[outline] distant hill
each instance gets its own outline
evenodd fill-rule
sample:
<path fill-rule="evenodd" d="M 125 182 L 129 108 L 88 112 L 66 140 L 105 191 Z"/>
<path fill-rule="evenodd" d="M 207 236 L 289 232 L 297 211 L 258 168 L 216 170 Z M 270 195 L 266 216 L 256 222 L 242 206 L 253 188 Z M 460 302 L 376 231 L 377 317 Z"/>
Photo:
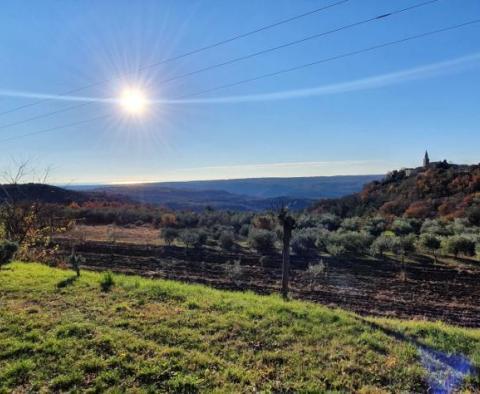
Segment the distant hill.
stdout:
<path fill-rule="evenodd" d="M 359 191 L 365 183 L 375 179 L 380 179 L 379 174 L 369 176 L 344 176 L 322 177 L 284 178 L 261 178 L 180 182 L 167 182 L 126 185 L 114 185 L 91 188 L 87 186 L 80 187 L 84 190 L 91 190 L 124 195 L 137 202 L 160 204 L 172 209 L 187 209 L 200 210 L 208 206 L 219 209 L 242 211 L 259 211 L 268 209 L 277 204 L 279 200 L 286 204 L 293 210 L 301 210 L 308 207 L 319 198 L 326 197 L 337 197 Z"/>
<path fill-rule="evenodd" d="M 348 176 L 329 176 L 307 177 L 273 178 L 253 178 L 221 180 L 194 181 L 178 182 L 168 182 L 150 183 L 149 186 L 154 187 L 162 187 L 182 190 L 199 191 L 211 190 L 223 191 L 235 194 L 260 198 L 274 198 L 283 196 L 306 199 L 332 198 L 343 196 L 360 191 L 365 184 L 372 181 L 381 179 L 384 175 L 350 175 Z"/>
<path fill-rule="evenodd" d="M 103 187 L 95 190 L 108 194 L 123 195 L 134 201 L 141 203 L 154 204 L 158 204 L 174 210 L 204 210 L 207 206 L 218 209 L 237 211 L 259 211 L 271 209 L 280 200 L 289 206 L 293 210 L 301 210 L 306 208 L 312 204 L 314 200 L 307 199 L 282 197 L 272 198 L 259 198 L 248 196 L 234 194 L 220 190 L 189 190 L 161 187 L 156 184 L 145 184 L 141 185 L 124 185 Z"/>
<path fill-rule="evenodd" d="M 378 214 L 421 218 L 450 217 L 460 217 L 468 215 L 473 209 L 480 209 L 480 165 L 457 165 L 444 162 L 437 162 L 424 167 L 394 171 L 380 181 L 374 181 L 366 185 L 361 192 L 337 199 L 328 199 L 317 202 L 311 209 L 316 212 L 331 212 L 343 217 L 352 216 L 361 216 L 367 214 Z"/>
<path fill-rule="evenodd" d="M 35 202 L 35 201 L 44 203 L 65 205 L 73 202 L 82 203 L 89 201 L 102 201 L 129 202 L 127 197 L 97 192 L 86 192 L 71 190 L 46 184 L 30 183 L 24 184 L 6 184 L 0 185 L 0 202 L 12 199 L 16 201 Z"/>

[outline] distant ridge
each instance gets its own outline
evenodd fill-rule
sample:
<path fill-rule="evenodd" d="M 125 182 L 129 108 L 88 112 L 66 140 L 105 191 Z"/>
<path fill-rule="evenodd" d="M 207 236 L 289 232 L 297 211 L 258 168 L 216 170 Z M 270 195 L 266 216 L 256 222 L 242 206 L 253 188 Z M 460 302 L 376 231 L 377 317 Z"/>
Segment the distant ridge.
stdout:
<path fill-rule="evenodd" d="M 266 210 L 277 204 L 280 199 L 293 210 L 305 209 L 320 198 L 332 198 L 344 196 L 361 190 L 364 184 L 383 177 L 379 175 L 335 176 L 276 178 L 258 178 L 173 182 L 164 182 L 121 185 L 87 186 L 79 186 L 77 190 L 88 190 L 110 194 L 124 195 L 137 202 L 159 204 L 172 209 L 186 209 L 201 210 L 208 206 L 219 209 L 234 210 Z"/>
<path fill-rule="evenodd" d="M 362 191 L 337 199 L 325 199 L 318 202 L 313 206 L 312 210 L 318 212 L 331 212 L 343 217 L 381 214 L 382 215 L 402 216 L 414 218 L 452 218 L 472 215 L 474 209 L 478 214 L 478 219 L 480 224 L 480 165 L 464 165 L 452 164 L 445 161 L 432 163 L 425 160 L 425 166 L 416 168 L 391 171 L 382 181 L 374 181 L 365 185 Z"/>

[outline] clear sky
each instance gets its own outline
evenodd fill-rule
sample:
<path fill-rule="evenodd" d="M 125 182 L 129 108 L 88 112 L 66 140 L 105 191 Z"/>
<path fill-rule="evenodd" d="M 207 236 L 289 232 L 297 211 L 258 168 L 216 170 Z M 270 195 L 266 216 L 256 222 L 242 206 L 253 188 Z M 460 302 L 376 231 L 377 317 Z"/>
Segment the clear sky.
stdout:
<path fill-rule="evenodd" d="M 56 95 L 97 82 L 105 83 L 71 94 L 94 100 L 83 107 L 16 125 L 4 126 L 82 103 L 58 98 L 14 112 L 0 114 L 0 168 L 7 168 L 13 160 L 29 159 L 36 167 L 52 166 L 51 182 L 95 183 L 253 177 L 383 173 L 394 168 L 419 165 L 427 147 L 433 160 L 480 163 L 480 24 L 353 56 L 199 96 L 192 100 L 175 100 L 203 90 L 436 29 L 480 18 L 480 0 L 441 0 L 430 5 L 230 65 L 167 83 L 161 81 L 221 62 L 412 5 L 423 0 L 351 0 L 330 9 L 185 58 L 149 68 L 145 66 L 340 0 L 142 0 L 84 0 L 2 1 L 0 17 L 0 113 L 37 100 L 13 95 Z M 139 87 L 153 101 L 142 116 L 128 116 L 116 102 L 97 100 L 118 97 L 125 86 Z M 17 139 L 22 135 L 106 115 L 104 119 Z"/>

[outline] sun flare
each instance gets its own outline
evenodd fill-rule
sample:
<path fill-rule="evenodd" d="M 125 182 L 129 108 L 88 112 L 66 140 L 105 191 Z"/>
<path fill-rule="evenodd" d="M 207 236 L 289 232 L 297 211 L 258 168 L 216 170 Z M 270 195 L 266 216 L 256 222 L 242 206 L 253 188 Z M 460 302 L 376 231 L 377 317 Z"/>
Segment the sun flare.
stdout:
<path fill-rule="evenodd" d="M 134 88 L 127 88 L 123 90 L 120 99 L 120 104 L 123 110 L 130 114 L 139 115 L 144 113 L 148 105 L 148 101 L 146 95 L 141 90 Z"/>

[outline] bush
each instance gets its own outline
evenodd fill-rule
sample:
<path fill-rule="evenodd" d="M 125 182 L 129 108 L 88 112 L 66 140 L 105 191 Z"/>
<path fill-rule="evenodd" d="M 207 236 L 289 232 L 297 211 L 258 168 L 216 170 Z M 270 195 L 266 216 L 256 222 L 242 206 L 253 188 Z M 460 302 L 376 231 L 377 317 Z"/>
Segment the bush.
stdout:
<path fill-rule="evenodd" d="M 10 262 L 17 251 L 18 249 L 18 244 L 13 242 L 4 240 L 5 241 L 0 241 L 0 267 Z"/>
<path fill-rule="evenodd" d="M 456 258 L 460 254 L 467 256 L 474 256 L 476 251 L 475 242 L 471 239 L 464 236 L 459 235 L 455 235 L 444 239 L 442 247 L 447 254 L 453 254 Z"/>
<path fill-rule="evenodd" d="M 197 237 L 197 241 L 195 245 L 197 247 L 202 247 L 202 246 L 206 245 L 208 238 L 208 234 L 203 230 L 199 230 L 198 233 Z"/>
<path fill-rule="evenodd" d="M 80 264 L 84 263 L 85 262 L 85 258 L 84 258 L 80 255 L 76 254 L 75 251 L 72 251 L 72 253 L 69 257 L 68 261 L 72 268 L 76 273 L 77 277 L 80 277 Z"/>
<path fill-rule="evenodd" d="M 418 243 L 418 246 L 422 249 L 433 254 L 436 261 L 436 253 L 438 249 L 440 249 L 441 245 L 441 241 L 436 235 L 428 233 L 425 233 L 420 236 Z"/>
<path fill-rule="evenodd" d="M 260 253 L 270 253 L 274 250 L 275 236 L 273 232 L 268 230 L 260 229 L 252 229 L 249 234 L 249 245 Z"/>
<path fill-rule="evenodd" d="M 376 237 L 380 236 L 386 229 L 386 222 L 384 218 L 380 216 L 378 216 L 371 218 L 367 219 L 367 220 L 363 228 L 364 231 Z"/>
<path fill-rule="evenodd" d="M 319 224 L 329 231 L 333 231 L 337 230 L 339 226 L 341 221 L 339 217 L 333 214 L 326 213 L 326 214 L 321 215 L 318 220 Z"/>
<path fill-rule="evenodd" d="M 225 272 L 226 274 L 230 279 L 232 281 L 237 285 L 238 285 L 242 276 L 243 272 L 243 270 L 241 266 L 240 260 L 236 260 L 232 263 L 229 263 L 225 264 Z"/>
<path fill-rule="evenodd" d="M 468 219 L 469 223 L 474 226 L 480 226 L 480 206 L 474 206 L 467 210 L 466 214 Z"/>
<path fill-rule="evenodd" d="M 316 251 L 316 235 L 313 229 L 304 229 L 295 234 L 292 240 L 291 245 L 293 252 L 298 255 L 302 256 L 306 256 L 311 254 Z"/>
<path fill-rule="evenodd" d="M 401 256 L 403 263 L 405 256 L 415 251 L 415 243 L 416 237 L 412 234 L 404 236 L 395 236 L 391 237 L 390 246 L 390 250 L 395 254 Z"/>
<path fill-rule="evenodd" d="M 197 246 L 198 240 L 199 239 L 198 234 L 195 230 L 185 230 L 181 232 L 180 237 L 181 241 L 184 243 L 187 248 L 191 248 Z"/>
<path fill-rule="evenodd" d="M 309 264 L 308 269 L 307 267 L 306 273 L 314 278 L 316 278 L 320 276 L 321 275 L 325 274 L 326 269 L 325 264 L 322 259 L 319 263 L 315 264 Z"/>
<path fill-rule="evenodd" d="M 452 235 L 449 231 L 444 225 L 443 223 L 435 219 L 426 219 L 423 223 L 421 227 L 421 233 L 427 233 L 436 235 L 441 236 Z"/>
<path fill-rule="evenodd" d="M 382 235 L 381 235 L 375 239 L 372 243 L 370 249 L 370 254 L 376 257 L 384 258 L 383 257 L 385 252 L 386 252 L 391 249 L 390 248 L 391 240 L 392 236 Z"/>
<path fill-rule="evenodd" d="M 327 252 L 332 256 L 342 256 L 347 254 L 347 250 L 346 249 L 343 245 L 339 244 L 332 243 L 327 245 Z"/>
<path fill-rule="evenodd" d="M 392 224 L 391 228 L 394 233 L 399 236 L 411 234 L 411 233 L 415 232 L 414 227 L 413 227 L 411 222 L 407 220 L 403 219 L 396 219 Z"/>
<path fill-rule="evenodd" d="M 112 273 L 109 271 L 108 271 L 103 274 L 103 275 L 100 282 L 101 290 L 104 292 L 109 292 L 114 285 L 115 284 L 114 281 Z"/>
<path fill-rule="evenodd" d="M 359 217 L 351 217 L 343 220 L 341 224 L 341 228 L 348 231 L 359 231 L 361 227 L 362 223 L 362 219 Z"/>
<path fill-rule="evenodd" d="M 175 239 L 179 236 L 179 232 L 176 229 L 168 227 L 161 230 L 161 236 L 169 246 L 170 246 Z"/>
<path fill-rule="evenodd" d="M 234 237 L 232 233 L 230 232 L 223 232 L 220 237 L 219 239 L 221 247 L 226 250 L 231 250 L 233 247 L 235 243 Z"/>
<path fill-rule="evenodd" d="M 330 235 L 327 240 L 327 250 L 331 255 L 331 251 L 337 252 L 341 250 L 346 254 L 359 255 L 365 254 L 369 249 L 372 242 L 372 238 L 369 234 L 361 232 L 348 231 L 346 232 L 337 232 Z"/>
<path fill-rule="evenodd" d="M 244 237 L 248 237 L 250 229 L 250 225 L 248 224 L 243 224 L 240 229 L 239 231 L 239 235 Z"/>
<path fill-rule="evenodd" d="M 275 222 L 274 218 L 268 215 L 258 215 L 253 218 L 252 223 L 255 228 L 261 230 L 273 230 L 275 226 Z"/>

